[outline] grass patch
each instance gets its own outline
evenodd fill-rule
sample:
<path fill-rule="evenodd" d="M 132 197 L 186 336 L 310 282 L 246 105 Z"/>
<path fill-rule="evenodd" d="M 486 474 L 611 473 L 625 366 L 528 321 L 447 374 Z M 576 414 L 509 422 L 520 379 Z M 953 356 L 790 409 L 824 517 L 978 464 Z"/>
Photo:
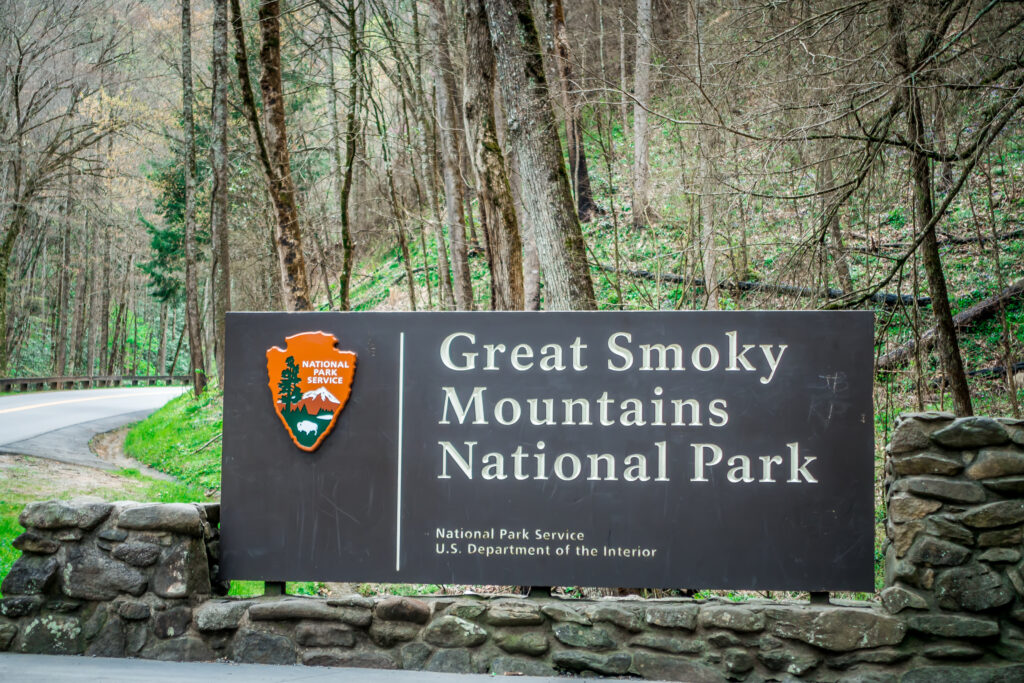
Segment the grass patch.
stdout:
<path fill-rule="evenodd" d="M 130 430 L 125 441 L 125 451 L 127 455 L 151 467 L 174 477 L 185 484 L 200 487 L 208 491 L 219 491 L 221 479 L 221 437 L 223 396 L 220 392 L 209 390 L 197 399 L 190 391 L 173 399 Z"/>

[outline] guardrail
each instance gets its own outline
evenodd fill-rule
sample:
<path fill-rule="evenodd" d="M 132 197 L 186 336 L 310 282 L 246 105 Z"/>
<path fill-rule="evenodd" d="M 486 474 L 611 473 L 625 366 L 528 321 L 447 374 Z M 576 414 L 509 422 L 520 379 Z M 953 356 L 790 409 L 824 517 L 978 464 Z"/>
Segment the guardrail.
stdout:
<path fill-rule="evenodd" d="M 100 387 L 145 386 L 180 384 L 187 384 L 190 380 L 190 375 L 176 375 L 142 376 L 130 375 L 128 376 L 84 376 L 0 378 L 0 392 L 44 390 L 81 389 Z"/>

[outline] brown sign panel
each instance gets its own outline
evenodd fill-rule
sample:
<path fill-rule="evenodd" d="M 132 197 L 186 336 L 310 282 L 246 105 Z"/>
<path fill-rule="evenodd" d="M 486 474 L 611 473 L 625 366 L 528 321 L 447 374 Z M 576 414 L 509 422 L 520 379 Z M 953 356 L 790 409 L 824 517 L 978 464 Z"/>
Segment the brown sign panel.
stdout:
<path fill-rule="evenodd" d="M 598 312 L 594 313 L 392 313 L 228 314 L 222 497 L 222 576 L 231 579 L 426 582 L 472 584 L 628 586 L 794 590 L 873 590 L 873 418 L 871 401 L 873 316 L 864 312 Z"/>

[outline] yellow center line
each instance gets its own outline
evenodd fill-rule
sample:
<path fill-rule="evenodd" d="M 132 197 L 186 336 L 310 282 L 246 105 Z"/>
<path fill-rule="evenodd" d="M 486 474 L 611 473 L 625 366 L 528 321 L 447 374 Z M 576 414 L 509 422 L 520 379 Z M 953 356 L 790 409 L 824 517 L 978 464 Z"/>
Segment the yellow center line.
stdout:
<path fill-rule="evenodd" d="M 109 394 L 111 395 L 96 396 L 61 400 L 16 407 L 4 409 L 0 409 L 0 414 L 13 413 L 38 408 L 48 407 L 58 405 L 83 402 L 116 398 L 134 398 L 131 394 L 122 395 L 120 394 Z"/>

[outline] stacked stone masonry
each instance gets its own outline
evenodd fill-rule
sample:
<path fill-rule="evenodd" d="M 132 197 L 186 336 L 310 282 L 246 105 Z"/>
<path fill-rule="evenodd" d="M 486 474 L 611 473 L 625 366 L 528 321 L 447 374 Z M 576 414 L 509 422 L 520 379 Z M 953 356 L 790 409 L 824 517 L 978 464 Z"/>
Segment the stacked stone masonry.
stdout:
<path fill-rule="evenodd" d="M 886 453 L 884 491 L 887 506 L 885 587 L 878 600 L 819 605 L 799 602 L 668 599 L 587 601 L 504 597 L 368 598 L 356 595 L 338 598 L 266 597 L 254 599 L 224 598 L 227 585 L 217 581 L 218 505 L 109 503 L 88 499 L 34 503 L 19 518 L 26 530 L 13 543 L 23 553 L 3 582 L 0 604 L 0 651 L 182 660 L 227 660 L 239 662 L 539 675 L 585 673 L 656 680 L 713 681 L 1024 681 L 1024 422 L 923 413 L 901 417 Z"/>

